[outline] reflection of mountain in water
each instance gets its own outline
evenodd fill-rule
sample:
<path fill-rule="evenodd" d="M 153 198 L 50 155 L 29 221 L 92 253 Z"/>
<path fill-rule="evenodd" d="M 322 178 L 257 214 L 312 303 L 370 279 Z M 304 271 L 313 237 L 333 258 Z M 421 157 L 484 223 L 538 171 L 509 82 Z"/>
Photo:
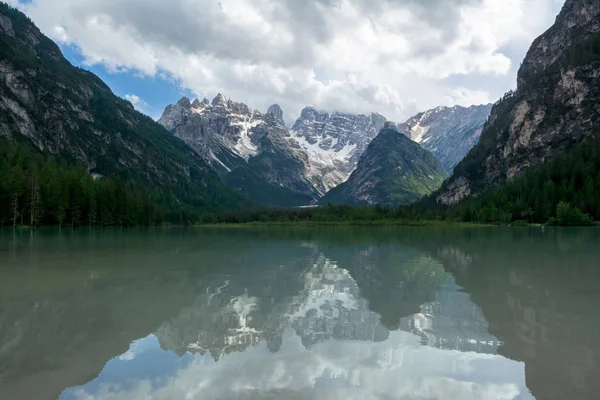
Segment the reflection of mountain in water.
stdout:
<path fill-rule="evenodd" d="M 364 248 L 350 249 L 349 254 L 360 254 L 356 272 L 365 279 L 370 276 L 370 284 L 381 289 L 369 291 L 370 299 L 364 298 L 362 289 L 349 271 L 318 253 L 305 261 L 315 263 L 309 269 L 282 266 L 253 282 L 233 277 L 212 283 L 206 291 L 197 297 L 193 305 L 184 309 L 174 318 L 162 324 L 157 333 L 162 347 L 182 355 L 187 352 L 204 354 L 209 352 L 216 361 L 227 354 L 241 351 L 265 341 L 272 352 L 279 351 L 284 330 L 291 327 L 301 339 L 303 345 L 309 349 L 319 342 L 330 340 L 386 341 L 390 331 L 382 324 L 380 315 L 370 309 L 372 304 L 379 304 L 384 312 L 390 310 L 399 323 L 400 329 L 420 336 L 425 344 L 442 349 L 494 353 L 500 343 L 487 332 L 488 325 L 481 311 L 442 269 L 440 264 L 433 259 L 412 254 L 405 260 L 406 249 L 395 252 L 392 246 Z M 405 316 L 398 312 L 421 309 L 421 312 Z"/>
<path fill-rule="evenodd" d="M 498 353 L 525 362 L 528 386 L 536 397 L 542 399 L 594 399 L 600 392 L 600 357 L 600 319 L 598 315 L 600 271 L 598 267 L 598 247 L 600 232 L 596 229 L 533 229 L 500 229 L 480 230 L 475 236 L 472 231 L 457 232 L 451 237 L 441 238 L 435 235 L 415 243 L 419 248 L 437 255 L 448 271 L 454 274 L 456 280 L 482 309 L 490 325 L 489 331 L 503 342 Z"/>
<path fill-rule="evenodd" d="M 265 270 L 253 278 L 244 275 L 216 277 L 192 304 L 159 328 L 156 334 L 162 348 L 175 351 L 186 359 L 186 364 L 168 380 L 132 383 L 128 387 L 100 385 L 102 397 L 97 395 L 97 386 L 81 387 L 78 392 L 101 399 L 165 399 L 169 398 L 212 399 L 354 399 L 373 398 L 406 399 L 530 399 L 524 380 L 523 364 L 492 354 L 497 346 L 495 338 L 486 333 L 487 324 L 481 312 L 446 274 L 436 275 L 440 264 L 427 257 L 417 258 L 406 268 L 398 264 L 397 280 L 385 283 L 399 291 L 407 288 L 406 297 L 401 297 L 407 306 L 413 302 L 411 296 L 419 291 L 411 283 L 421 281 L 427 293 L 439 282 L 445 281 L 434 296 L 421 306 L 422 313 L 400 318 L 400 326 L 411 332 L 390 331 L 381 324 L 381 317 L 369 308 L 369 303 L 362 295 L 358 284 L 349 271 L 319 253 L 305 260 L 312 267 L 284 266 Z M 386 297 L 393 304 L 392 292 L 370 293 L 381 304 Z M 491 345 L 472 346 L 470 340 L 495 342 Z M 362 254 L 374 256 L 379 250 L 375 247 Z M 430 346 L 422 346 L 421 337 L 428 337 Z M 482 348 L 482 352 L 458 351 Z M 426 325 L 414 323 L 426 320 Z M 117 363 L 113 368 L 124 368 Z"/>
<path fill-rule="evenodd" d="M 369 310 L 367 301 L 360 297 L 358 286 L 347 271 L 338 267 L 320 255 L 312 267 L 300 274 L 297 269 L 283 266 L 262 279 L 258 286 L 244 280 L 230 279 L 198 296 L 192 306 L 186 308 L 176 317 L 162 324 L 156 333 L 162 346 L 181 355 L 187 352 L 204 354 L 208 352 L 217 360 L 226 354 L 247 349 L 265 340 L 270 351 L 277 351 L 281 345 L 283 330 L 292 326 L 307 349 L 320 341 L 331 339 L 366 340 L 380 341 L 387 339 L 388 331 L 380 324 L 378 315 Z M 292 288 L 282 282 L 293 282 L 298 288 Z"/>
<path fill-rule="evenodd" d="M 237 381 L 249 385 L 257 379 L 272 379 L 267 387 L 288 397 L 315 381 L 321 384 L 360 385 L 369 379 L 381 385 L 371 389 L 383 396 L 387 390 L 421 390 L 421 385 L 399 388 L 384 380 L 399 376 L 426 380 L 429 373 L 471 383 L 471 379 L 502 384 L 495 393 L 524 393 L 517 378 L 525 367 L 528 385 L 539 398 L 594 398 L 588 394 L 600 392 L 600 351 L 596 341 L 600 334 L 600 322 L 596 308 L 600 300 L 597 244 L 600 231 L 471 229 L 467 230 L 380 230 L 365 231 L 311 231 L 247 230 L 179 233 L 175 230 L 122 236 L 106 241 L 96 238 L 82 241 L 46 239 L 17 245 L 2 266 L 0 297 L 0 399 L 50 399 L 66 387 L 93 380 L 107 360 L 123 353 L 115 362 L 127 362 L 129 342 L 156 331 L 161 346 L 197 363 L 199 369 L 180 370 L 179 376 L 189 374 L 189 385 L 197 383 L 199 372 L 227 386 L 227 375 L 248 368 Z M 517 389 L 489 371 L 510 370 Z M 497 352 L 525 364 L 498 357 Z M 276 378 L 283 367 L 287 375 Z M 285 379 L 297 386 L 284 386 Z"/>
<path fill-rule="evenodd" d="M 320 341 L 332 339 L 343 340 L 384 341 L 388 336 L 390 332 L 380 324 L 380 317 L 369 309 L 367 301 L 361 297 L 359 288 L 349 272 L 321 256 L 316 264 L 302 277 L 306 285 L 296 297 L 298 304 L 291 307 L 294 311 L 290 318 L 292 327 L 301 338 L 305 347 L 309 348 Z"/>
<path fill-rule="evenodd" d="M 401 319 L 400 329 L 420 335 L 424 344 L 443 349 L 454 349 L 464 351 L 495 354 L 501 343 L 487 331 L 489 327 L 480 308 L 472 302 L 468 294 L 460 291 L 460 287 L 456 285 L 454 279 L 450 279 L 437 294 L 435 301 L 423 304 L 421 308 L 421 312 Z"/>

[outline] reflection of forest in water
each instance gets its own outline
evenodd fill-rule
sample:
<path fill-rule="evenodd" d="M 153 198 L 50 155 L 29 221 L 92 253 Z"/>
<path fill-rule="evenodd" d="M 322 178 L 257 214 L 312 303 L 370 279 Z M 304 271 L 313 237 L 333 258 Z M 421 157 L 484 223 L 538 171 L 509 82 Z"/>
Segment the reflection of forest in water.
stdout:
<path fill-rule="evenodd" d="M 33 398 L 56 398 L 65 387 L 84 383 L 94 378 L 109 359 L 127 351 L 130 342 L 155 332 L 162 347 L 182 355 L 188 352 L 210 354 L 214 360 L 266 341 L 269 351 L 278 352 L 288 329 L 292 329 L 307 349 L 331 339 L 385 342 L 397 328 L 418 335 L 423 343 L 436 348 L 499 354 L 525 362 L 528 386 L 538 398 L 578 397 L 597 389 L 599 319 L 595 314 L 598 251 L 596 230 L 477 229 L 365 229 L 271 229 L 171 230 L 114 232 L 36 232 L 34 237 L 3 232 L 0 254 L 6 262 L 0 288 L 0 393 L 28 393 Z M 560 379 L 562 392 L 548 388 L 547 380 Z M 41 386 L 53 393 L 35 393 Z"/>

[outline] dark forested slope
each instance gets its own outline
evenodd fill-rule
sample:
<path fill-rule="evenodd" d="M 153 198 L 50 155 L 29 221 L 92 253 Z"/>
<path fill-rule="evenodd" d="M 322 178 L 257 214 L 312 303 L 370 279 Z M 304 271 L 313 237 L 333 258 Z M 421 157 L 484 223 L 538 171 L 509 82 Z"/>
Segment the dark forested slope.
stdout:
<path fill-rule="evenodd" d="M 135 110 L 130 103 L 114 95 L 102 81 L 91 73 L 73 66 L 64 58 L 58 46 L 40 32 L 24 14 L 0 2 L 0 138 L 4 136 L 3 147 L 8 143 L 25 145 L 44 155 L 82 168 L 97 177 L 108 177 L 135 184 L 155 193 L 157 201 L 175 206 L 209 210 L 244 206 L 249 204 L 241 195 L 226 187 L 195 152 L 153 120 Z"/>

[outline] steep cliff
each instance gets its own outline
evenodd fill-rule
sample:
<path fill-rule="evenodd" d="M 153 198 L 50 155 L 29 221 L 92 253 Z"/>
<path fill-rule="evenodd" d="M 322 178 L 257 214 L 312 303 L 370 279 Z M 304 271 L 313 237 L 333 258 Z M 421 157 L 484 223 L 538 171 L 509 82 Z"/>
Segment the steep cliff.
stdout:
<path fill-rule="evenodd" d="M 595 126 L 600 122 L 600 0 L 567 0 L 554 25 L 534 42 L 519 71 L 517 91 L 508 93 L 494 105 L 489 119 L 485 126 L 479 143 L 455 169 L 453 175 L 443 186 L 437 197 L 441 203 L 453 204 L 494 185 L 503 183 L 522 173 L 526 168 L 542 162 L 554 154 L 572 149 L 580 140 L 591 135 Z"/>

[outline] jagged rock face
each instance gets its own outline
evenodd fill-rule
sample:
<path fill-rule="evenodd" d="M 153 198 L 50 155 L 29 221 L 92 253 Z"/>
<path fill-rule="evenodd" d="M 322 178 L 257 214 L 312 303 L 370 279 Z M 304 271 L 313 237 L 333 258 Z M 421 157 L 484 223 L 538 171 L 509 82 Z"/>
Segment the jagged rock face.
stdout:
<path fill-rule="evenodd" d="M 181 141 L 171 136 L 163 127 L 136 111 L 130 103 L 114 95 L 105 83 L 93 74 L 74 67 L 64 58 L 58 46 L 40 32 L 25 15 L 0 2 L 0 135 L 15 141 L 28 143 L 47 155 L 52 155 L 87 166 L 93 176 L 126 176 L 152 190 L 166 192 L 185 202 L 185 194 L 193 191 L 199 206 L 201 197 L 205 204 L 222 203 L 225 197 L 233 203 L 247 203 L 237 194 L 225 187 L 202 159 Z"/>
<path fill-rule="evenodd" d="M 158 122 L 192 147 L 219 173 L 228 172 L 245 163 L 249 158 L 258 154 L 258 147 L 252 140 L 251 130 L 264 122 L 261 114 L 251 110 L 244 104 L 226 100 L 220 93 L 211 103 L 206 98 L 202 101 L 196 100 L 192 103 L 187 97 L 182 98 L 176 105 L 169 105 Z"/>
<path fill-rule="evenodd" d="M 307 152 L 310 161 L 308 175 L 317 189 L 322 194 L 346 181 L 356 167 L 361 156 L 370 143 L 384 126 L 386 119 L 379 114 L 363 115 L 355 115 L 339 113 L 328 114 L 319 112 L 310 106 L 302 111 L 301 115 L 292 128 L 292 136 L 301 148 Z"/>
<path fill-rule="evenodd" d="M 195 149 L 228 184 L 259 203 L 274 206 L 305 205 L 313 203 L 332 188 L 346 181 L 357 165 L 359 159 L 369 144 L 386 123 L 386 119 L 379 114 L 363 115 L 321 113 L 311 107 L 305 108 L 290 131 L 285 127 L 282 108 L 278 105 L 272 105 L 265 114 L 251 110 L 244 103 L 236 103 L 219 94 L 212 102 L 184 98 L 174 105 L 169 105 L 158 122 Z"/>
<path fill-rule="evenodd" d="M 412 140 L 420 144 L 424 148 L 430 151 L 439 159 L 446 170 L 451 173 L 454 168 L 478 142 L 484 125 L 491 111 L 492 104 L 473 106 L 467 108 L 459 106 L 451 107 L 440 107 L 419 114 L 411 118 L 399 128 Z"/>
<path fill-rule="evenodd" d="M 395 205 L 409 204 L 438 189 L 446 176 L 443 166 L 432 154 L 396 130 L 387 128 L 383 130 L 371 143 L 361 158 L 356 169 L 347 181 L 327 193 L 321 200 L 321 204 L 372 205 L 376 204 Z"/>
<path fill-rule="evenodd" d="M 535 40 L 525 59 L 519 72 L 517 91 L 509 93 L 494 106 L 489 119 L 485 126 L 479 143 L 455 169 L 453 177 L 446 182 L 438 195 L 438 201 L 447 204 L 454 204 L 495 184 L 501 184 L 523 172 L 527 167 L 535 165 L 556 152 L 571 148 L 582 137 L 591 135 L 600 122 L 600 62 L 597 57 L 600 40 L 600 0 L 567 0 L 553 27 Z"/>
<path fill-rule="evenodd" d="M 283 111 L 279 105 L 275 104 L 271 106 L 270 106 L 267 112 L 267 114 L 271 116 L 279 125 L 285 126 L 285 124 L 283 116 Z"/>
<path fill-rule="evenodd" d="M 306 205 L 316 200 L 319 194 L 305 175 L 308 166 L 308 157 L 295 143 L 283 122 L 283 113 L 280 107 L 274 104 L 264 115 L 242 103 L 232 101 L 219 94 L 210 102 L 206 99 L 192 102 L 186 98 L 181 99 L 177 104 L 168 106 L 159 122 L 178 137 L 187 143 L 211 165 L 229 185 L 262 204 L 277 206 Z"/>
<path fill-rule="evenodd" d="M 594 33 L 600 32 L 600 19 L 598 18 L 600 3 L 598 0 L 567 0 L 554 25 L 546 32 L 535 40 L 528 52 L 526 57 L 521 66 L 518 75 L 518 80 L 519 86 L 525 85 L 528 78 L 559 60 L 572 45 L 580 41 L 584 37 Z"/>

